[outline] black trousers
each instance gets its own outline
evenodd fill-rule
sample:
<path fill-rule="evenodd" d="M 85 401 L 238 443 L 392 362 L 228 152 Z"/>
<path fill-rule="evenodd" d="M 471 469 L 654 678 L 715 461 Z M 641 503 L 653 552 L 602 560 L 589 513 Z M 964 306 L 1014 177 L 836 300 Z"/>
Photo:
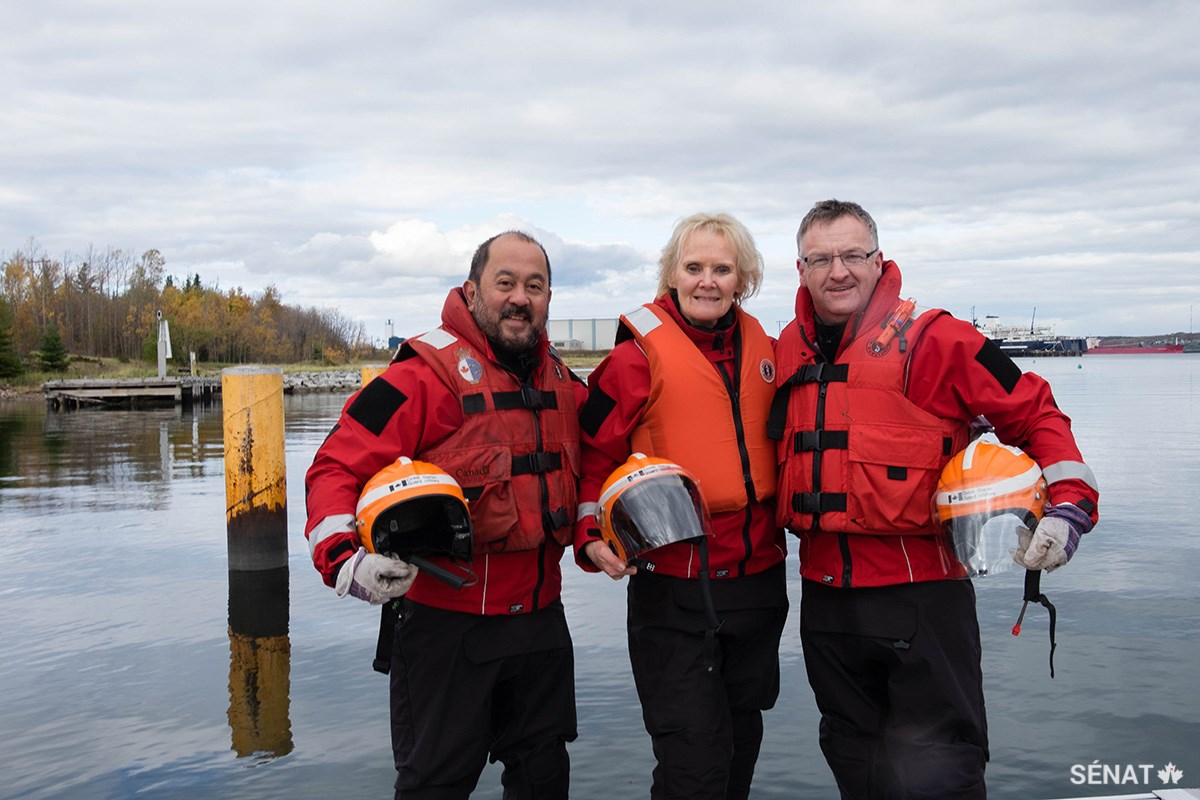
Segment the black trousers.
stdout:
<path fill-rule="evenodd" d="M 650 797 L 655 799 L 729 800 L 747 798 L 762 738 L 762 710 L 772 708 L 779 693 L 779 643 L 788 610 L 784 564 L 755 575 L 712 582 L 713 600 L 722 626 L 711 640 L 704 633 L 709 626 L 699 581 L 655 575 L 643 569 L 631 577 L 628 590 L 628 631 L 630 659 L 647 732 L 651 735 L 656 760 Z"/>
<path fill-rule="evenodd" d="M 988 756 L 986 720 L 982 687 L 981 650 L 973 586 L 967 579 L 841 590 L 805 579 L 802 590 L 801 636 L 807 673 L 821 714 L 820 745 L 837 781 L 843 799 L 961 800 L 986 797 L 984 770 Z"/>
<path fill-rule="evenodd" d="M 390 674 L 392 744 L 397 774 L 395 798 L 409 800 L 462 800 L 472 794 L 487 759 L 503 761 L 504 800 L 566 800 L 569 787 L 569 758 L 564 744 L 576 738 L 573 651 L 561 601 L 533 613 L 509 616 L 481 616 L 433 608 L 404 599 L 393 643 Z"/>

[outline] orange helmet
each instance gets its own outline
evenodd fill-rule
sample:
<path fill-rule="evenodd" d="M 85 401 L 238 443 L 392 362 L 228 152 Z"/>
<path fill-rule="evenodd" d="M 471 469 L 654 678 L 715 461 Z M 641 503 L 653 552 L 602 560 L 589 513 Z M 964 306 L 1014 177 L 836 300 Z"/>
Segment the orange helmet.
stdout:
<path fill-rule="evenodd" d="M 1001 444 L 993 433 L 984 433 L 952 458 L 943 469 L 933 503 L 936 515 L 958 558 L 971 576 L 1003 571 L 1013 566 L 1008 550 L 1017 545 L 1016 533 L 1018 528 L 1033 529 L 1041 518 L 1048 498 L 1047 484 L 1038 465 L 1019 448 Z"/>
<path fill-rule="evenodd" d="M 460 486 L 451 476 L 435 465 L 402 457 L 367 480 L 357 504 L 355 526 L 364 548 L 370 552 L 402 557 L 433 555 L 444 555 L 460 562 L 469 562 L 472 552 L 472 528 L 467 504 Z"/>
<path fill-rule="evenodd" d="M 684 468 L 667 460 L 634 453 L 603 483 L 596 516 L 603 537 L 612 547 L 618 557 L 627 562 L 640 554 L 671 543 L 704 537 L 709 531 L 709 522 L 698 481 Z"/>

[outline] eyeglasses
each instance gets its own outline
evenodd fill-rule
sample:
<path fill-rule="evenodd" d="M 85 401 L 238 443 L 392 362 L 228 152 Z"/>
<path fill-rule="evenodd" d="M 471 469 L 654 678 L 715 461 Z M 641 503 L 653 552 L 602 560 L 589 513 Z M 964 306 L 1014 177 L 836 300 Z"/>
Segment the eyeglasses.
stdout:
<path fill-rule="evenodd" d="M 832 267 L 834 260 L 839 258 L 846 268 L 859 267 L 863 265 L 878 252 L 878 248 L 866 253 L 854 252 L 832 255 L 820 254 L 799 259 L 809 268 L 815 270 L 824 270 Z"/>

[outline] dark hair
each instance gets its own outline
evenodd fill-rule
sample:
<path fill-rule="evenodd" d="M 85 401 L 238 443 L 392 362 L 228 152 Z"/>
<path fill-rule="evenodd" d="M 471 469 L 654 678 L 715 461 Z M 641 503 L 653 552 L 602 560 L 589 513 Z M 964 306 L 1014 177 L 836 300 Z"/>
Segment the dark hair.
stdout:
<path fill-rule="evenodd" d="M 803 218 L 796 236 L 798 252 L 802 252 L 802 240 L 804 235 L 813 224 L 820 224 L 829 223 L 846 216 L 852 216 L 859 220 L 867 227 L 872 239 L 873 246 L 878 250 L 878 236 L 876 223 L 868 212 L 856 203 L 829 199 L 817 203 Z"/>
<path fill-rule="evenodd" d="M 541 251 L 546 262 L 547 270 L 547 288 L 551 282 L 551 272 L 550 261 L 544 247 L 534 238 L 528 234 L 517 230 L 507 230 L 491 237 L 478 246 L 472 258 L 468 280 L 479 286 L 484 268 L 488 260 L 491 244 L 500 237 L 510 235 L 515 236 L 525 242 L 536 245 Z"/>

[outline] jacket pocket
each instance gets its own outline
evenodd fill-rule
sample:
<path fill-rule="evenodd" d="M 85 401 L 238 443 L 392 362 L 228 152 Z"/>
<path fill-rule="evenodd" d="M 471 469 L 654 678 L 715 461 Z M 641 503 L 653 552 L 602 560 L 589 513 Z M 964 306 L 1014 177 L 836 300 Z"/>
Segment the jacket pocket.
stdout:
<path fill-rule="evenodd" d="M 927 532 L 931 530 L 931 502 L 940 470 L 942 439 L 941 429 L 918 426 L 884 426 L 874 426 L 869 432 L 850 429 L 847 474 L 848 487 L 847 512 L 851 520 L 867 533 L 900 533 Z"/>

